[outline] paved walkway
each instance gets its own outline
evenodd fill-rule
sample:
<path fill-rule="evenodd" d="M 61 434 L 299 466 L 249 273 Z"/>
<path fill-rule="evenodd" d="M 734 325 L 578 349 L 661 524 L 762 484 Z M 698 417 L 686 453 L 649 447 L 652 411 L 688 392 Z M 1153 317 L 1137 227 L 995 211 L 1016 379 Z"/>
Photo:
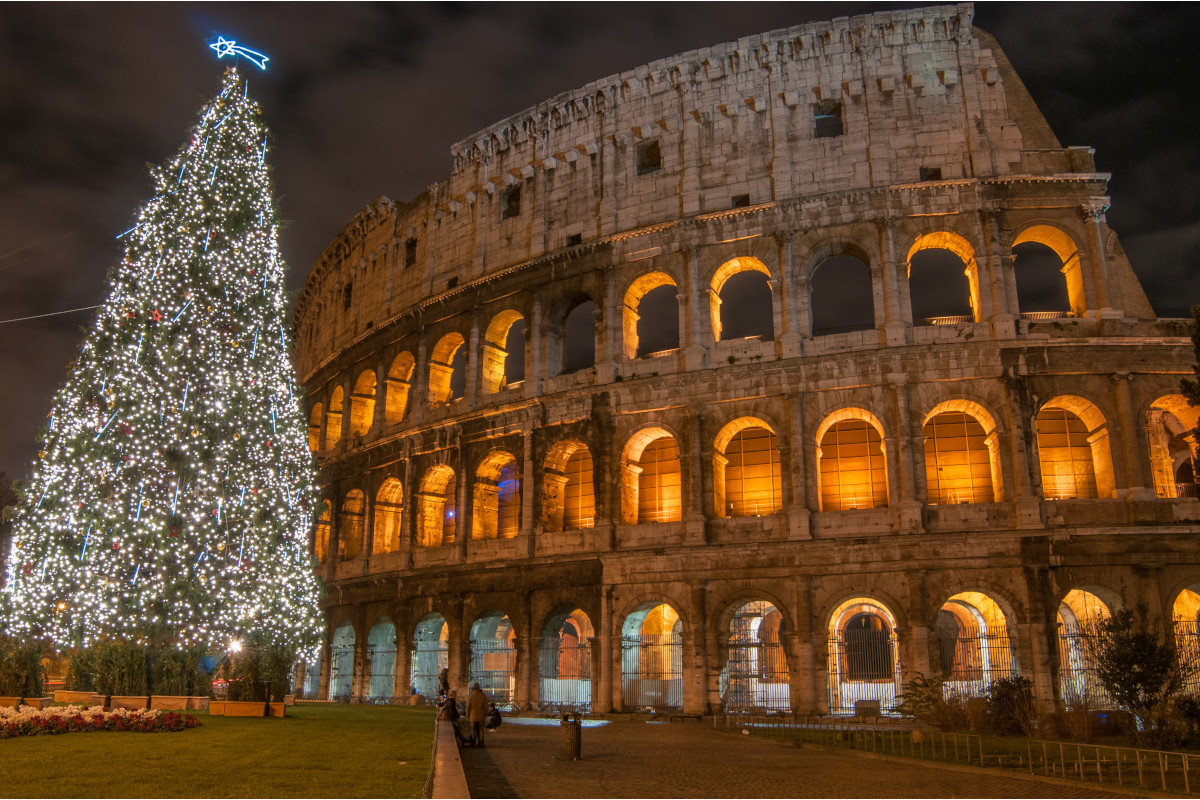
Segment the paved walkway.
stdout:
<path fill-rule="evenodd" d="M 488 734 L 486 749 L 462 748 L 461 757 L 471 797 L 518 798 L 622 798 L 725 797 L 734 798 L 811 797 L 1057 797 L 1114 797 L 1097 787 L 1058 785 L 1001 774 L 980 775 L 919 762 L 879 760 L 851 752 L 785 745 L 757 737 L 720 732 L 703 723 L 648 724 L 643 721 L 619 721 L 582 730 L 582 762 L 558 761 L 561 734 L 556 721 L 552 726 L 524 724 L 525 720 L 507 720 L 500 730 Z"/>

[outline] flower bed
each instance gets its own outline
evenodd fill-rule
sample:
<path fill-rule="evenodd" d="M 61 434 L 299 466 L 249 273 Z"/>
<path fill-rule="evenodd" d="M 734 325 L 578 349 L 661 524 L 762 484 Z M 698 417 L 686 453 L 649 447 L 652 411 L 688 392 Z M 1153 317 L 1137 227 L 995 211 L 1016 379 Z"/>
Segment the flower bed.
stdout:
<path fill-rule="evenodd" d="M 49 707 L 41 710 L 26 706 L 15 708 L 0 707 L 0 739 L 32 735 L 50 735 L 80 731 L 119 731 L 154 732 L 177 731 L 201 725 L 194 716 L 173 711 L 115 709 L 107 712 L 101 705 L 88 708 L 76 705 Z"/>

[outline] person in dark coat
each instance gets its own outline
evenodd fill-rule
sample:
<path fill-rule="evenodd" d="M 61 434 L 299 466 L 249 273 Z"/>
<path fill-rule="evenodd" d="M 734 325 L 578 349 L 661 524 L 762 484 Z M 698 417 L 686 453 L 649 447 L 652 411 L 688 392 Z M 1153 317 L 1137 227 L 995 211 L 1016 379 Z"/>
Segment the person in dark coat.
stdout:
<path fill-rule="evenodd" d="M 497 729 L 502 723 L 502 717 L 501 713 L 494 703 L 490 703 L 486 716 L 484 726 L 486 730 L 493 731 Z"/>
<path fill-rule="evenodd" d="M 466 716 L 471 725 L 471 744 L 480 748 L 485 747 L 484 740 L 484 723 L 486 719 L 488 704 L 488 699 L 477 682 L 471 684 L 466 706 Z"/>
<path fill-rule="evenodd" d="M 445 720 L 450 724 L 454 733 L 456 744 L 461 745 L 465 742 L 461 729 L 461 719 L 456 698 L 456 692 L 450 691 L 446 698 L 443 708 Z"/>

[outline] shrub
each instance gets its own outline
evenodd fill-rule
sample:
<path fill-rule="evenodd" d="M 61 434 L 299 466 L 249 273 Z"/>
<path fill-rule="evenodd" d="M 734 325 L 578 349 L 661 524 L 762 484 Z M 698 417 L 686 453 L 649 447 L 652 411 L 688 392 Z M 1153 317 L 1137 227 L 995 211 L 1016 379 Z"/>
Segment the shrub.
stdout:
<path fill-rule="evenodd" d="M 152 659 L 153 664 L 151 672 L 153 676 L 152 694 L 173 695 L 205 696 L 209 694 L 211 689 L 211 679 L 202 669 L 201 664 L 205 653 L 197 648 L 185 651 L 173 650 L 161 653 Z"/>
<path fill-rule="evenodd" d="M 96 692 L 105 695 L 141 696 L 148 693 L 146 650 L 136 645 L 122 642 L 107 642 L 94 649 L 94 687 Z"/>
<path fill-rule="evenodd" d="M 44 692 L 45 672 L 41 662 L 42 658 L 42 648 L 40 643 L 28 643 L 5 638 L 0 640 L 0 696 L 17 697 L 41 697 Z"/>
<path fill-rule="evenodd" d="M 96 661 L 94 651 L 86 648 L 79 648 L 70 656 L 66 673 L 64 679 L 64 685 L 66 689 L 74 691 L 95 691 L 95 677 Z"/>
<path fill-rule="evenodd" d="M 943 679 L 929 677 L 918 674 L 904 684 L 902 697 L 897 709 L 901 714 L 914 717 L 943 731 L 966 729 L 970 726 L 967 698 L 957 694 L 951 694 L 947 697 Z"/>
<path fill-rule="evenodd" d="M 231 700 L 244 700 L 255 701 L 282 700 L 284 695 L 290 693 L 292 673 L 296 658 L 295 648 L 281 645 L 266 645 L 247 643 L 221 670 L 229 680 L 227 698 Z"/>
<path fill-rule="evenodd" d="M 1033 738 L 1041 733 L 1041 723 L 1033 693 L 1033 684 L 1030 679 L 1019 676 L 997 679 L 988 687 L 987 704 L 987 726 L 995 733 L 1001 735 L 1022 735 L 1028 738 Z"/>

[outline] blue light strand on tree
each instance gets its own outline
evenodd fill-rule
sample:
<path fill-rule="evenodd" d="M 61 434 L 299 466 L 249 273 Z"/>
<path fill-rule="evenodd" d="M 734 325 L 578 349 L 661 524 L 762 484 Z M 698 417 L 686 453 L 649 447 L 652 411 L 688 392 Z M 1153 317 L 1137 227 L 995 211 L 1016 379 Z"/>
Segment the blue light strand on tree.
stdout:
<path fill-rule="evenodd" d="M 59 647 L 93 644 L 106 639 L 222 649 L 232 639 L 252 638 L 312 651 L 322 636 L 318 588 L 307 546 L 309 510 L 316 502 L 314 468 L 288 354 L 290 346 L 276 216 L 266 162 L 267 134 L 241 77 L 231 68 L 186 146 L 168 163 L 152 170 L 156 191 L 124 238 L 126 255 L 110 274 L 111 286 L 65 385 L 58 393 L 33 477 L 17 512 L 7 578 L 1 599 L 8 632 L 21 637 L 43 635 Z"/>

